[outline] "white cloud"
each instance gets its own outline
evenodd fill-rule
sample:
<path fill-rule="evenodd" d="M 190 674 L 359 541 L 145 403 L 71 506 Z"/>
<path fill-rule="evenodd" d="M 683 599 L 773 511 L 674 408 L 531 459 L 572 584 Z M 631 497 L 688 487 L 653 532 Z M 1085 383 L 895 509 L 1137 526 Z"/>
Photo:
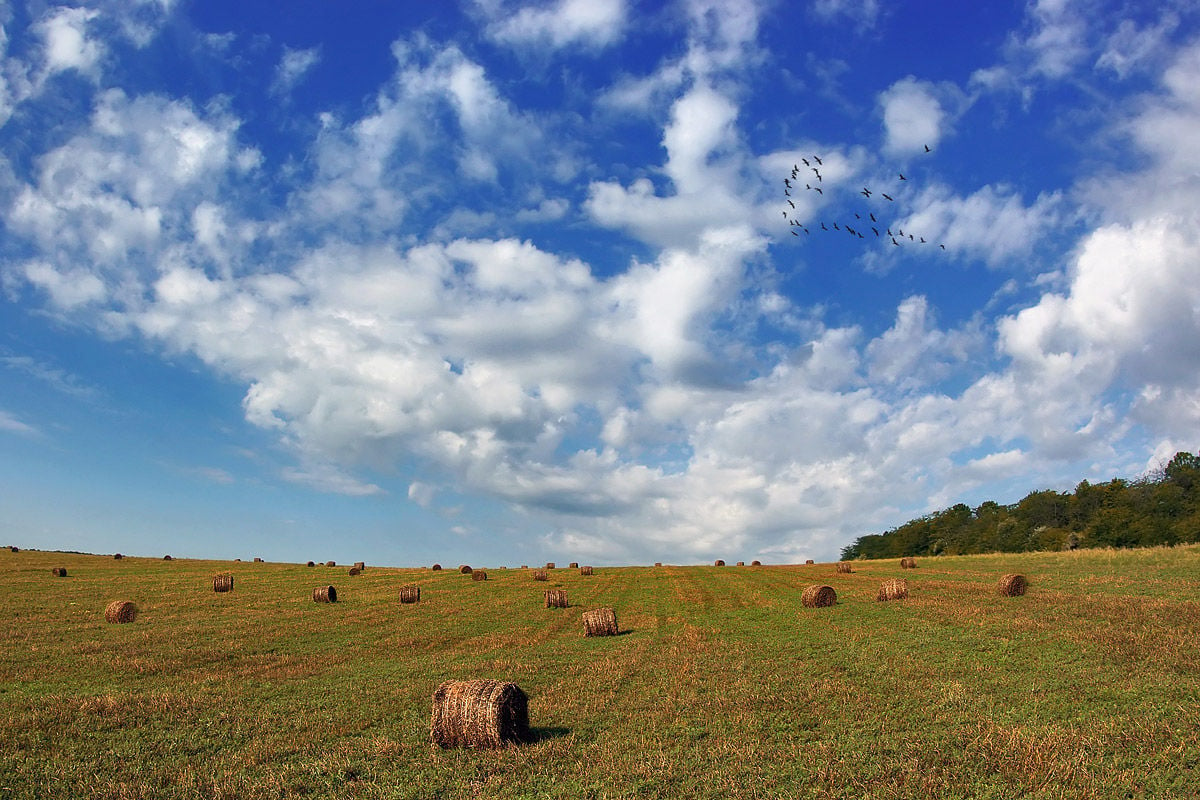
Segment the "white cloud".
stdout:
<path fill-rule="evenodd" d="M 922 153 L 926 146 L 933 148 L 937 147 L 943 135 L 947 116 L 938 97 L 938 92 L 932 84 L 918 80 L 910 76 L 895 83 L 882 93 L 879 98 L 885 129 L 885 149 L 894 153 Z"/>
<path fill-rule="evenodd" d="M 72 69 L 93 80 L 98 80 L 100 61 L 107 50 L 102 42 L 88 35 L 88 25 L 100 15 L 99 11 L 82 8 L 70 8 L 60 7 L 49 12 L 33 26 L 43 39 L 44 57 L 44 74 L 48 75 Z"/>
<path fill-rule="evenodd" d="M 40 431 L 34 427 L 25 423 L 10 413 L 0 409 L 0 432 L 10 433 L 31 436 L 40 435 Z"/>
<path fill-rule="evenodd" d="M 486 30 L 488 37 L 511 46 L 520 46 L 528 44 L 544 44 L 556 50 L 574 44 L 597 48 L 609 46 L 620 38 L 626 25 L 627 9 L 624 0 L 558 0 L 539 6 L 525 6 L 514 12 L 501 4 L 480 3 L 480 8 L 488 13 L 491 18 Z"/>
<path fill-rule="evenodd" d="M 291 92 L 321 60 L 321 49 L 320 46 L 306 49 L 294 49 L 285 47 L 280 61 L 276 68 L 275 74 L 271 87 L 273 93 L 286 95 Z"/>

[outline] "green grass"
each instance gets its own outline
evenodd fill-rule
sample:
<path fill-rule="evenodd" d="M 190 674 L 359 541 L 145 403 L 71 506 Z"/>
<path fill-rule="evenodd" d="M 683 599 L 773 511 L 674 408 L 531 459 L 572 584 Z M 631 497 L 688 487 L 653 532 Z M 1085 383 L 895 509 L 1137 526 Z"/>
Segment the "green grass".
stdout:
<path fill-rule="evenodd" d="M 1165 549 L 929 558 L 902 572 L 897 561 L 857 562 L 855 574 L 836 574 L 833 566 L 598 568 L 591 578 L 560 568 L 543 584 L 521 570 L 489 568 L 486 583 L 452 572 L 372 568 L 352 579 L 343 567 L 143 559 L 0 551 L 0 583 L 7 601 L 0 615 L 0 798 L 618 798 L 1196 798 L 1200 792 L 1200 546 Z M 441 751 L 429 744 L 430 701 L 438 682 L 478 677 L 513 680 L 528 694 L 536 744 L 493 752 Z M 623 636 L 584 639 L 580 613 L 600 605 L 615 607 Z M 133 599 L 141 613 L 132 625 L 105 625 L 102 609 L 113 599 Z M 818 581 L 838 590 L 835 608 L 803 609 L 799 594 Z M 1000 598 L 994 588 L 1003 572 L 1023 572 L 1033 584 L 1024 598 Z M 873 602 L 881 580 L 903 576 L 910 580 L 911 598 L 889 603 Z M 543 609 L 542 591 L 557 585 L 569 589 L 570 609 Z M 396 588 L 409 581 L 422 585 L 421 604 L 399 605 Z M 324 582 L 337 586 L 338 604 L 313 604 L 310 591 Z M 210 577 L 221 570 L 235 574 L 234 592 L 214 594 Z"/>

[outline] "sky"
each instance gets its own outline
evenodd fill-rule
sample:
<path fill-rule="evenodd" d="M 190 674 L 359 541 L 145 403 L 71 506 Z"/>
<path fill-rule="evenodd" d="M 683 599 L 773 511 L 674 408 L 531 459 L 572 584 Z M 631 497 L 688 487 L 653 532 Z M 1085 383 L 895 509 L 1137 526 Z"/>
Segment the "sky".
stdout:
<path fill-rule="evenodd" d="M 1064 0 L 1018 3 L 683 0 L 660 3 L 615 0 L 293 3 L 108 0 L 70 5 L 0 0 L 0 536 L 21 547 L 182 557 L 505 565 L 550 561 L 610 564 L 831 560 L 852 540 L 956 503 L 1015 502 L 1030 491 L 1140 475 L 1200 442 L 1200 12 L 1195 3 Z"/>

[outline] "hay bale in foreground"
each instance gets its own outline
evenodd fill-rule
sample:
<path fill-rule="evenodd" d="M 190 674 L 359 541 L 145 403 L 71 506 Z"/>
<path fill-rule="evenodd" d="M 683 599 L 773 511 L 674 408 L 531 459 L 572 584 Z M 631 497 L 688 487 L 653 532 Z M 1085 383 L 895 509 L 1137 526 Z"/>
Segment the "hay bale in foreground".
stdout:
<path fill-rule="evenodd" d="M 533 580 L 540 581 L 544 581 L 548 580 L 548 573 L 544 570 L 536 570 L 532 572 L 532 576 Z"/>
<path fill-rule="evenodd" d="M 905 557 L 900 560 L 900 567 L 903 569 L 916 569 L 916 564 L 915 559 L 911 557 Z"/>
<path fill-rule="evenodd" d="M 321 603 L 333 603 L 337 602 L 337 593 L 334 586 L 330 585 L 314 588 L 312 595 L 313 601 Z"/>
<path fill-rule="evenodd" d="M 361 572 L 365 570 L 365 562 L 359 561 L 360 562 L 355 562 L 353 566 Z"/>
<path fill-rule="evenodd" d="M 420 587 L 415 585 L 400 586 L 399 593 L 399 599 L 402 604 L 418 603 L 420 600 Z"/>
<path fill-rule="evenodd" d="M 569 608 L 567 589 L 558 588 L 560 589 L 549 589 L 544 592 L 546 608 Z"/>
<path fill-rule="evenodd" d="M 431 571 L 442 571 L 442 568 L 440 564 L 436 563 L 431 566 Z"/>
<path fill-rule="evenodd" d="M 472 568 L 468 565 L 459 565 L 459 572 L 462 574 L 472 574 Z"/>
<path fill-rule="evenodd" d="M 531 740 L 528 719 L 528 697 L 515 683 L 484 679 L 463 681 L 446 681 L 438 686 L 432 698 L 431 738 L 440 748 L 464 747 L 476 749 L 498 748 L 510 744 L 521 744 Z"/>
<path fill-rule="evenodd" d="M 575 569 L 579 568 L 579 566 L 578 562 L 570 562 L 569 564 L 569 568 L 571 569 Z"/>
<path fill-rule="evenodd" d="M 908 584 L 906 579 L 889 579 L 882 584 L 877 594 L 876 600 L 879 602 L 908 598 L 909 594 Z"/>
<path fill-rule="evenodd" d="M 1028 586 L 1028 582 L 1024 575 L 1018 574 L 1005 574 L 1000 579 L 998 586 L 998 593 L 1003 596 L 1009 597 L 1020 596 L 1024 595 Z"/>
<path fill-rule="evenodd" d="M 351 567 L 348 572 L 351 577 L 359 575 L 362 571 L 357 567 Z"/>
<path fill-rule="evenodd" d="M 66 577 L 68 573 L 66 569 L 61 567 L 52 568 L 52 575 L 56 577 Z"/>
<path fill-rule="evenodd" d="M 579 568 L 580 574 L 582 576 L 592 576 L 594 573 L 594 568 L 591 566 L 584 566 Z"/>
<path fill-rule="evenodd" d="M 813 585 L 808 587 L 803 591 L 801 599 L 803 606 L 809 608 L 831 607 L 836 604 L 836 592 L 832 587 L 823 585 Z"/>
<path fill-rule="evenodd" d="M 718 559 L 714 561 L 714 566 L 721 567 L 725 567 L 725 563 L 722 559 Z"/>
<path fill-rule="evenodd" d="M 585 636 L 607 636 L 618 635 L 618 626 L 615 611 L 610 606 L 583 612 L 582 619 L 584 627 Z"/>
<path fill-rule="evenodd" d="M 472 574 L 472 581 L 484 581 L 488 580 L 488 576 L 486 570 L 475 570 Z"/>
<path fill-rule="evenodd" d="M 129 601 L 114 601 L 105 608 L 105 618 L 107 623 L 112 624 L 121 624 L 133 622 L 136 618 L 138 610 L 135 604 Z"/>
<path fill-rule="evenodd" d="M 213 576 L 213 588 L 214 592 L 222 593 L 232 591 L 234 587 L 234 575 L 227 573 L 224 573 Z"/>
<path fill-rule="evenodd" d="M 837 573 L 853 573 L 852 565 L 848 562 L 837 562 L 836 569 Z"/>

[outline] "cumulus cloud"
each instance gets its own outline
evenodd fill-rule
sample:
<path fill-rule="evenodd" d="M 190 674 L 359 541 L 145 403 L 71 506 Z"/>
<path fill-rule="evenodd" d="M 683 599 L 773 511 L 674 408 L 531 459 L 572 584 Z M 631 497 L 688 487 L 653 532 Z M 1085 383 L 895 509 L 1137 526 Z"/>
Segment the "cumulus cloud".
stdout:
<path fill-rule="evenodd" d="M 42 38 L 44 50 L 44 74 L 48 75 L 68 70 L 73 70 L 93 80 L 99 80 L 99 63 L 106 49 L 101 41 L 89 35 L 89 24 L 99 16 L 100 12 L 92 9 L 59 7 L 49 12 L 35 24 L 34 28 Z"/>
<path fill-rule="evenodd" d="M 922 152 L 926 146 L 937 147 L 943 134 L 947 116 L 932 85 L 909 76 L 895 83 L 882 93 L 879 99 L 885 130 L 885 149 L 895 153 L 911 153 Z"/>
<path fill-rule="evenodd" d="M 626 25 L 627 9 L 624 0 L 558 0 L 542 6 L 525 6 L 514 12 L 501 4 L 480 3 L 480 8 L 487 12 L 491 18 L 486 30 L 488 35 L 495 40 L 509 45 L 544 44 L 556 50 L 575 43 L 596 48 L 608 46 L 620 38 Z"/>
<path fill-rule="evenodd" d="M 321 48 L 295 49 L 285 47 L 283 54 L 276 68 L 271 88 L 274 93 L 284 95 L 290 93 L 321 60 Z"/>

